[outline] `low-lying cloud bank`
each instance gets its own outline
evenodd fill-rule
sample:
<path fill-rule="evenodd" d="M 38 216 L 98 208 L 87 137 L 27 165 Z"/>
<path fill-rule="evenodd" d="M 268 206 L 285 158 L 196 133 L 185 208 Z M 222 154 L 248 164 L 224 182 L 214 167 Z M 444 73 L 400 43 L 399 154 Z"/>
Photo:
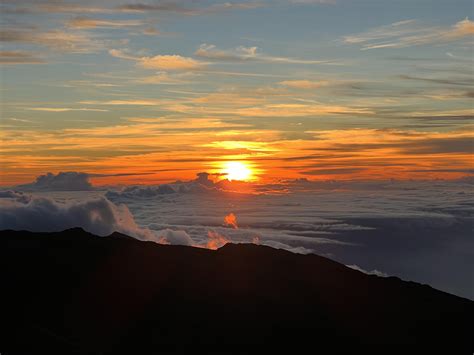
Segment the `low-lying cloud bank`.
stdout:
<path fill-rule="evenodd" d="M 31 183 L 17 186 L 16 188 L 25 191 L 86 191 L 93 190 L 94 188 L 89 180 L 90 175 L 82 172 L 61 172 L 57 174 L 49 173 L 38 176 L 35 181 Z"/>
<path fill-rule="evenodd" d="M 114 199 L 122 198 L 129 199 L 142 199 L 151 198 L 164 195 L 177 194 L 188 194 L 192 193 L 196 194 L 205 193 L 209 194 L 223 192 L 230 192 L 234 191 L 241 192 L 249 192 L 253 191 L 249 183 L 238 181 L 230 181 L 225 179 L 217 182 L 215 182 L 209 178 L 211 174 L 203 172 L 202 173 L 198 173 L 196 179 L 189 181 L 177 181 L 172 183 L 157 185 L 148 185 L 150 186 L 138 185 L 128 186 L 120 190 L 109 190 L 106 194 L 107 198 Z"/>
<path fill-rule="evenodd" d="M 98 197 L 80 200 L 73 200 L 66 202 L 59 202 L 50 198 L 30 195 L 17 191 L 8 190 L 0 192 L 0 230 L 24 230 L 36 232 L 55 232 L 77 227 L 80 227 L 89 232 L 99 236 L 106 236 L 115 232 L 119 232 L 141 240 L 152 241 L 161 244 L 181 245 L 213 249 L 217 249 L 230 242 L 245 242 L 241 240 L 233 241 L 227 236 L 214 230 L 208 230 L 201 240 L 193 240 L 185 230 L 176 230 L 167 228 L 162 230 L 152 230 L 138 226 L 131 212 L 125 204 L 116 204 L 104 197 Z M 305 248 L 294 248 L 283 243 L 271 241 L 265 241 L 261 244 L 305 254 L 313 251 Z M 254 236 L 246 242 L 254 243 L 260 243 L 260 239 Z"/>
<path fill-rule="evenodd" d="M 0 229 L 27 230 L 37 232 L 45 232 L 60 231 L 71 228 L 80 227 L 96 235 L 105 236 L 117 231 L 141 239 L 148 239 L 153 238 L 153 233 L 149 230 L 138 227 L 128 207 L 124 205 L 117 205 L 103 197 L 60 203 L 50 198 L 33 196 L 13 191 L 3 191 L 0 195 Z"/>
<path fill-rule="evenodd" d="M 247 183 L 234 181 L 223 180 L 215 182 L 209 178 L 211 174 L 203 172 L 197 174 L 196 179 L 188 181 L 177 181 L 172 183 L 157 185 L 135 185 L 126 187 L 120 190 L 111 190 L 107 193 L 109 197 L 139 198 L 150 198 L 161 195 L 184 193 L 211 193 L 225 190 L 230 191 L 237 189 L 241 190 L 243 185 L 247 185 Z M 58 191 L 91 191 L 101 189 L 91 183 L 90 178 L 99 177 L 125 175 L 135 175 L 133 174 L 91 174 L 83 172 L 60 172 L 56 174 L 49 172 L 43 175 L 38 176 L 33 182 L 15 186 L 15 190 L 29 192 Z"/>
<path fill-rule="evenodd" d="M 392 180 L 354 181 L 350 180 L 346 181 L 328 180 L 324 181 L 310 180 L 304 178 L 287 180 L 283 180 L 273 183 L 262 184 L 257 182 L 231 181 L 227 179 L 218 180 L 211 177 L 218 178 L 220 174 L 211 174 L 201 171 L 195 179 L 187 181 L 178 181 L 157 185 L 132 185 L 119 189 L 109 188 L 105 196 L 113 201 L 140 199 L 145 199 L 174 194 L 213 194 L 234 192 L 244 194 L 283 194 L 303 192 L 338 191 L 370 191 L 432 188 L 437 185 L 441 187 L 459 185 L 472 186 L 474 182 L 474 177 L 467 177 L 456 180 L 404 181 Z M 91 174 L 84 172 L 72 172 L 48 173 L 38 176 L 34 182 L 15 186 L 14 190 L 29 192 L 62 191 L 85 191 L 104 190 L 99 186 L 94 186 L 89 179 L 99 177 L 133 175 L 143 175 L 130 173 L 118 174 Z"/>

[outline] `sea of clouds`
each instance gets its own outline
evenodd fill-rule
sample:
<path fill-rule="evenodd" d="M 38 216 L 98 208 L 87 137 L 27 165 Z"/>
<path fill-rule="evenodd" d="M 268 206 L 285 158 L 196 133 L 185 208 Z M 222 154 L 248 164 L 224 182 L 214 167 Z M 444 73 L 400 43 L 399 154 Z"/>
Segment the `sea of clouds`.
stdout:
<path fill-rule="evenodd" d="M 35 182 L 0 191 L 0 229 L 40 231 L 58 231 L 79 226 L 94 234 L 105 236 L 117 231 L 142 240 L 150 240 L 163 244 L 176 244 L 215 249 L 228 242 L 241 243 L 256 243 L 304 254 L 313 253 L 329 257 L 357 270 L 382 276 L 393 275 L 406 279 L 426 283 L 443 290 L 474 299 L 474 252 L 473 217 L 474 205 L 472 180 L 440 181 L 314 182 L 303 180 L 283 181 L 275 184 L 253 186 L 254 193 L 236 193 L 243 190 L 242 183 L 221 182 L 215 183 L 204 172 L 192 181 L 152 186 L 132 186 L 102 190 L 91 185 L 87 174 L 70 172 L 40 176 Z"/>

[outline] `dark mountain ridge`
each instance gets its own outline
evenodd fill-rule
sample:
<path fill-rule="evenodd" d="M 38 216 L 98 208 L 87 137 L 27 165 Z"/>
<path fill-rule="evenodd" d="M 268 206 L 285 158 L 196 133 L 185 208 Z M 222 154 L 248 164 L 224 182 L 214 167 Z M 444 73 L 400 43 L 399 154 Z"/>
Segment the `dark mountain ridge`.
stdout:
<path fill-rule="evenodd" d="M 343 349 L 387 352 L 400 348 L 405 352 L 437 352 L 442 349 L 451 354 L 472 354 L 474 349 L 471 330 L 474 313 L 474 302 L 436 290 L 426 285 L 403 281 L 395 277 L 383 278 L 358 272 L 331 260 L 315 255 L 302 255 L 251 244 L 229 244 L 216 251 L 180 246 L 159 245 L 152 242 L 144 242 L 116 233 L 108 237 L 97 237 L 78 228 L 56 233 L 35 233 L 20 231 L 0 231 L 1 323 L 0 354 L 126 354 L 188 352 L 250 353 L 262 348 L 267 352 L 289 348 L 293 354 L 306 350 L 325 353 Z"/>

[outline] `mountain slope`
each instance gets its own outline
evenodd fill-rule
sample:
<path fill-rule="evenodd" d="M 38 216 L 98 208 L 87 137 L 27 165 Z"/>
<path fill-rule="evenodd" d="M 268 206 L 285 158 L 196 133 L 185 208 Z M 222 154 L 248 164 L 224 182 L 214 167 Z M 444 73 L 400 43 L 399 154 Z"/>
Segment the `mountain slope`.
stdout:
<path fill-rule="evenodd" d="M 399 346 L 428 350 L 450 349 L 450 353 L 471 354 L 474 348 L 469 329 L 474 315 L 473 302 L 412 282 L 366 275 L 325 258 L 314 255 L 299 255 L 263 246 L 229 244 L 216 251 L 187 247 L 158 245 L 151 242 L 141 242 L 117 233 L 104 238 L 94 236 L 80 229 L 73 229 L 58 233 L 0 232 L 0 259 L 2 332 L 0 336 L 0 353 L 5 354 L 36 353 L 116 353 L 131 354 L 199 350 L 226 352 L 248 351 L 263 346 L 269 351 L 291 346 L 294 351 L 308 346 L 312 349 L 348 349 Z"/>

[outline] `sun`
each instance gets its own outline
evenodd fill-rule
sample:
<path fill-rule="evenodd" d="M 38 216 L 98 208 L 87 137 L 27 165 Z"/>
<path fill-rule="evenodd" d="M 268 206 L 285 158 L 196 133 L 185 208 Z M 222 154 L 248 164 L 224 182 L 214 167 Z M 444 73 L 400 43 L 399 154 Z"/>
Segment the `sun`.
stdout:
<path fill-rule="evenodd" d="M 225 162 L 222 172 L 227 176 L 228 180 L 247 180 L 251 179 L 252 175 L 252 170 L 244 163 L 242 162 L 233 161 L 229 162 Z"/>

